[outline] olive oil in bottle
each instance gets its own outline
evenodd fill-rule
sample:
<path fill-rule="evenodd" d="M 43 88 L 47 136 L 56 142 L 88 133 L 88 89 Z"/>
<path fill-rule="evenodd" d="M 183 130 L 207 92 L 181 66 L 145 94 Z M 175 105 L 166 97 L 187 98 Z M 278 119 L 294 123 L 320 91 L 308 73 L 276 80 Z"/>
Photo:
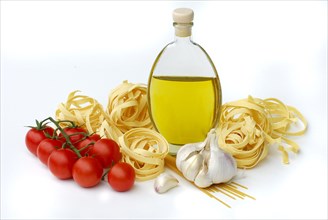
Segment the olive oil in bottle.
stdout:
<path fill-rule="evenodd" d="M 193 16 L 193 12 L 191 9 L 181 8 L 175 10 L 173 13 L 175 32 L 175 41 L 167 45 L 160 53 L 156 59 L 151 71 L 148 84 L 148 100 L 150 116 L 156 130 L 164 136 L 170 144 L 170 153 L 175 154 L 180 146 L 189 143 L 204 141 L 209 130 L 217 125 L 221 103 L 221 88 L 219 78 L 214 65 L 210 58 L 204 49 L 191 40 L 191 31 Z"/>

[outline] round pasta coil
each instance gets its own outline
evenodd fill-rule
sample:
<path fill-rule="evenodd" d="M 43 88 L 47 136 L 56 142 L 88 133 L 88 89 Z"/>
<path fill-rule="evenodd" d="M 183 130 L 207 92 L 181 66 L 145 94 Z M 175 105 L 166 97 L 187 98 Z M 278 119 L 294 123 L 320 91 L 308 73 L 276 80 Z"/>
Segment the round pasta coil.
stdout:
<path fill-rule="evenodd" d="M 83 95 L 76 94 L 81 91 L 76 90 L 76 91 L 71 92 L 68 96 L 66 103 L 60 103 L 56 112 L 56 119 L 59 120 L 64 120 L 62 121 L 68 120 L 72 121 L 76 123 L 76 125 L 80 126 L 86 129 L 89 133 L 93 133 L 97 131 L 97 130 L 105 119 L 106 118 L 106 114 L 103 109 L 102 105 L 96 100 L 90 97 Z M 65 124 L 64 122 L 60 124 Z"/>
<path fill-rule="evenodd" d="M 269 146 L 275 144 L 279 145 L 278 149 L 282 152 L 284 163 L 289 163 L 288 155 L 286 148 L 291 151 L 297 153 L 300 147 L 293 141 L 287 138 L 286 135 L 300 135 L 304 133 L 307 127 L 307 122 L 304 117 L 295 107 L 287 106 L 279 100 L 271 98 L 263 100 L 249 96 L 247 99 L 227 103 L 222 106 L 219 124 L 217 131 L 219 138 L 218 140 L 220 148 L 232 154 L 236 160 L 238 168 L 252 168 L 255 166 L 267 156 L 269 150 Z M 304 127 L 292 133 L 290 130 L 292 123 L 296 123 L 301 121 Z"/>
<path fill-rule="evenodd" d="M 133 128 L 152 128 L 152 125 L 148 111 L 147 98 L 147 89 L 146 85 L 140 84 L 135 84 L 125 81 L 113 90 L 110 95 L 108 105 L 106 110 L 109 116 L 110 120 L 110 124 L 114 125 L 123 133 L 124 133 Z"/>
<path fill-rule="evenodd" d="M 130 164 L 134 167 L 136 174 L 136 179 L 142 181 L 152 179 L 156 177 L 164 171 L 164 158 L 168 153 L 169 147 L 168 143 L 162 135 L 153 130 L 145 128 L 133 128 L 128 131 L 119 137 L 119 143 L 121 147 L 123 157 L 122 160 Z"/>

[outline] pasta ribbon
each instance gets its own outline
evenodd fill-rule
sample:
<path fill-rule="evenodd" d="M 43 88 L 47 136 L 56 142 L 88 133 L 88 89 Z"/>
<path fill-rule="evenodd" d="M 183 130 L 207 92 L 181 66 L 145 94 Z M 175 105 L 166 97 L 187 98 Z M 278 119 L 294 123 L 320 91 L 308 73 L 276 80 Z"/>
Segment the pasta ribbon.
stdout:
<path fill-rule="evenodd" d="M 142 181 L 152 179 L 156 177 L 164 171 L 164 159 L 168 153 L 169 145 L 165 138 L 161 135 L 155 131 L 150 129 L 144 128 L 132 128 L 121 136 L 119 138 L 119 143 L 122 149 L 123 161 L 129 163 L 134 167 L 136 174 L 136 179 Z"/>
<path fill-rule="evenodd" d="M 237 101 L 227 103 L 222 106 L 219 124 L 217 131 L 219 138 L 219 146 L 224 150 L 232 154 L 236 160 L 238 168 L 253 168 L 268 155 L 269 145 L 278 144 L 278 148 L 282 153 L 284 163 L 289 163 L 288 154 L 284 145 L 290 148 L 286 149 L 297 153 L 300 147 L 293 141 L 285 136 L 296 136 L 304 134 L 307 128 L 307 122 L 303 115 L 294 107 L 286 105 L 278 99 L 270 98 L 263 100 L 249 96 L 248 99 L 244 99 Z M 303 124 L 303 128 L 293 132 L 291 130 L 293 124 L 300 122 Z"/>
<path fill-rule="evenodd" d="M 141 128 L 139 127 L 148 128 L 152 128 L 152 123 L 148 112 L 147 97 L 147 86 L 142 84 L 133 84 L 125 81 L 114 89 L 111 93 L 109 97 L 108 105 L 106 110 L 108 114 L 110 119 L 110 123 L 117 127 L 123 134 L 133 128 Z"/>
<path fill-rule="evenodd" d="M 86 129 L 89 133 L 93 133 L 97 131 L 97 130 L 105 119 L 106 118 L 106 114 L 103 109 L 102 105 L 98 103 L 96 99 L 83 95 L 77 95 L 77 93 L 81 91 L 76 90 L 76 91 L 71 92 L 68 96 L 66 103 L 60 103 L 56 112 L 56 116 L 57 120 L 69 120 L 74 122 L 78 125 Z"/>
<path fill-rule="evenodd" d="M 98 132 L 101 137 L 106 137 L 115 140 L 117 142 L 118 142 L 118 138 L 123 134 L 114 124 L 110 124 L 109 120 L 104 120 L 99 129 L 98 128 Z"/>

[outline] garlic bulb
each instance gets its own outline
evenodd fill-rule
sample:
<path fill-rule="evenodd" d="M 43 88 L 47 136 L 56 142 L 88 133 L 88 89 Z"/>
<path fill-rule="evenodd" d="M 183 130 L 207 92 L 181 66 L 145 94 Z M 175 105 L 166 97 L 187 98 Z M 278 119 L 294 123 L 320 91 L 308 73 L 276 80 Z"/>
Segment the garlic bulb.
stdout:
<path fill-rule="evenodd" d="M 156 178 L 154 184 L 154 188 L 157 193 L 164 193 L 171 189 L 175 187 L 179 184 L 179 182 L 175 177 L 170 174 L 164 173 L 162 173 Z"/>
<path fill-rule="evenodd" d="M 235 159 L 229 154 L 220 149 L 218 145 L 218 138 L 213 128 L 208 134 L 204 142 L 194 143 L 185 145 L 181 147 L 177 153 L 176 160 L 176 165 L 178 169 L 182 172 L 185 178 L 195 183 L 198 187 L 205 188 L 211 185 L 220 183 L 227 182 L 233 178 L 237 173 L 237 165 Z"/>

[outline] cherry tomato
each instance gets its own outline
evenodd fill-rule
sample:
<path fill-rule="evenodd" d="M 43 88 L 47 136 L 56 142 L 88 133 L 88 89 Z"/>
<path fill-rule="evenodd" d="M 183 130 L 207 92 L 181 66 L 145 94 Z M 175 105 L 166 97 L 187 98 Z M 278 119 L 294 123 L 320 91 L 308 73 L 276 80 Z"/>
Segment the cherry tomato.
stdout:
<path fill-rule="evenodd" d="M 96 142 L 97 141 L 101 139 L 100 135 L 99 135 L 95 133 L 90 136 L 89 137 L 90 139 Z"/>
<path fill-rule="evenodd" d="M 43 164 L 47 165 L 48 163 L 48 159 L 51 153 L 56 150 L 61 148 L 63 144 L 63 142 L 62 141 L 53 139 L 47 139 L 49 138 L 42 140 L 38 146 L 37 151 L 37 155 L 39 159 Z"/>
<path fill-rule="evenodd" d="M 111 139 L 104 138 L 99 140 L 94 144 L 94 145 L 90 151 L 90 155 L 94 156 L 101 164 L 103 168 L 107 168 L 116 163 L 120 161 L 122 156 L 121 154 L 119 145 L 113 140 Z"/>
<path fill-rule="evenodd" d="M 95 158 L 89 157 L 83 157 L 79 159 L 78 159 L 74 165 L 73 168 L 73 177 L 74 181 L 78 183 L 80 186 L 85 187 L 92 187 L 98 184 L 101 180 L 101 178 L 103 173 L 103 169 L 99 162 Z"/>
<path fill-rule="evenodd" d="M 109 184 L 113 189 L 117 191 L 122 192 L 130 190 L 133 186 L 135 181 L 135 173 L 134 169 L 130 164 L 123 162 L 119 162 L 114 165 L 110 170 L 108 174 L 108 182 Z"/>
<path fill-rule="evenodd" d="M 40 128 L 31 128 L 27 133 L 25 139 L 25 143 L 29 151 L 35 155 L 37 155 L 37 148 L 40 142 L 45 139 L 47 138 L 46 135 L 47 134 L 51 136 L 53 136 L 54 132 L 54 128 L 48 126 L 44 126 Z"/>
<path fill-rule="evenodd" d="M 88 136 L 88 132 L 84 129 L 80 127 L 66 127 L 63 129 L 65 133 L 69 136 L 70 142 L 74 145 L 83 139 L 87 134 Z M 62 133 L 61 133 L 58 135 L 60 139 L 64 139 L 65 140 Z"/>
<path fill-rule="evenodd" d="M 85 156 L 90 151 L 93 146 L 95 142 L 90 139 L 91 138 L 87 138 L 75 144 L 75 146 L 80 152 L 81 156 Z M 84 150 L 81 150 L 82 149 Z"/>
<path fill-rule="evenodd" d="M 99 140 L 100 138 L 101 137 L 97 134 L 94 134 L 88 137 L 83 140 L 76 143 L 75 146 L 78 150 L 81 150 L 80 153 L 83 157 L 84 155 L 85 157 L 86 153 L 89 153 L 95 142 Z M 80 149 L 85 148 L 82 150 Z"/>
<path fill-rule="evenodd" d="M 74 164 L 78 158 L 76 154 L 72 151 L 72 150 L 64 148 L 66 149 L 60 149 L 52 152 L 48 160 L 48 166 L 50 170 L 53 175 L 60 179 L 68 179 L 72 178 L 72 169 Z"/>

